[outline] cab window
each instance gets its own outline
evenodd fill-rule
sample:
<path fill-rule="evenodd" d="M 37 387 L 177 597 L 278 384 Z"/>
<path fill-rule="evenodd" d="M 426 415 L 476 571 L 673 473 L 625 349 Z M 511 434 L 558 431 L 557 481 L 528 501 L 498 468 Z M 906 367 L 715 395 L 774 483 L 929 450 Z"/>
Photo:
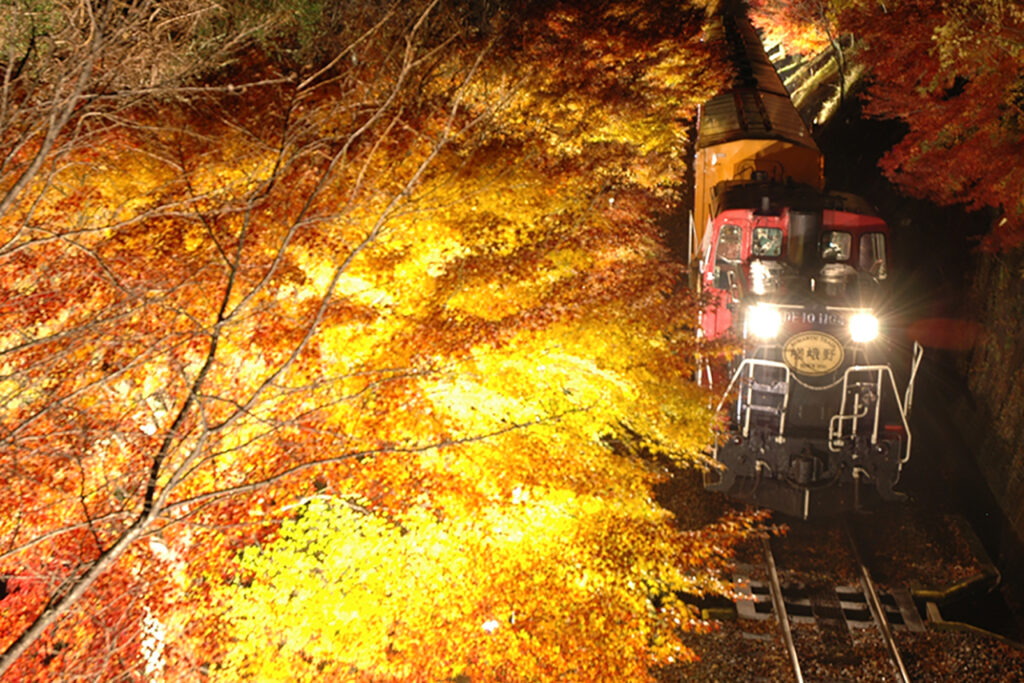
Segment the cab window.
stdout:
<path fill-rule="evenodd" d="M 827 262 L 848 261 L 851 255 L 852 237 L 850 233 L 839 231 L 826 231 L 822 233 L 821 242 L 821 256 L 823 260 Z"/>
<path fill-rule="evenodd" d="M 716 246 L 716 260 L 732 263 L 738 263 L 741 259 L 742 235 L 742 229 L 736 225 L 727 224 L 722 226 Z"/>
<path fill-rule="evenodd" d="M 782 235 L 782 230 L 777 228 L 757 227 L 753 229 L 752 240 L 752 255 L 755 257 L 777 257 L 781 255 Z"/>
<path fill-rule="evenodd" d="M 881 233 L 867 233 L 860 236 L 858 254 L 858 269 L 869 273 L 880 280 L 887 278 L 886 247 L 885 235 Z"/>

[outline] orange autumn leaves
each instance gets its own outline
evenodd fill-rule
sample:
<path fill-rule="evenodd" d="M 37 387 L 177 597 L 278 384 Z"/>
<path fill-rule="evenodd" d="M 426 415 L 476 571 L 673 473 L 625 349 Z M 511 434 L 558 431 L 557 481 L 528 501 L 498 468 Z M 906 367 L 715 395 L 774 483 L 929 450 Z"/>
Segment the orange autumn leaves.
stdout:
<path fill-rule="evenodd" d="M 323 670 L 366 680 L 468 675 L 514 680 L 611 672 L 637 678 L 658 658 L 687 656 L 671 635 L 687 614 L 665 595 L 716 584 L 702 564 L 728 545 L 683 538 L 650 494 L 658 469 L 609 445 L 615 436 L 684 462 L 700 453 L 711 418 L 703 397 L 690 383 L 693 310 L 655 217 L 671 208 L 684 170 L 680 118 L 703 96 L 699 10 L 613 3 L 597 18 L 566 5 L 555 18 L 528 4 L 523 24 L 478 36 L 436 3 L 414 3 L 364 26 L 371 40 L 306 78 L 269 78 L 266 85 L 192 92 L 177 99 L 143 100 L 93 135 L 91 149 L 66 148 L 2 219 L 3 354 L 0 358 L 0 463 L 10 485 L 1 500 L 2 570 L 34 586 L 11 593 L 20 608 L 2 615 L 5 649 L 24 631 L 32 639 L 5 662 L 9 679 L 47 679 L 58 669 L 101 678 L 129 675 L 314 678 Z M 563 89 L 549 59 L 601 73 L 601 88 Z M 252 55 L 238 68 L 278 69 Z M 512 40 L 528 29 L 537 38 L 527 45 Z"/>

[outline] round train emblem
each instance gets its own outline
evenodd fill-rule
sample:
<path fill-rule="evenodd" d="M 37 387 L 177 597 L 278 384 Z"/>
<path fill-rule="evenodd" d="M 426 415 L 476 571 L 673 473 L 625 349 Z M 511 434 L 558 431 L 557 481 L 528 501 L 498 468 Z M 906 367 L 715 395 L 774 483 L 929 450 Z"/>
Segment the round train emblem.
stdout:
<path fill-rule="evenodd" d="M 844 350 L 842 345 L 834 336 L 818 331 L 806 331 L 790 337 L 783 346 L 783 360 L 794 371 L 801 374 L 813 376 L 820 376 L 833 372 L 842 364 L 844 357 Z"/>

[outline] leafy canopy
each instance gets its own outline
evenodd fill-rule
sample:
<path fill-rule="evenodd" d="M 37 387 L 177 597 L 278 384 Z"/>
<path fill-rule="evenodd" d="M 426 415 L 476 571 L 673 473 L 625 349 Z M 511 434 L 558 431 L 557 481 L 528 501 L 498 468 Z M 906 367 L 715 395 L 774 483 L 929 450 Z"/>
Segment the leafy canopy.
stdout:
<path fill-rule="evenodd" d="M 135 676 L 312 679 L 330 672 L 364 681 L 474 676 L 489 679 L 642 679 L 652 662 L 688 656 L 673 635 L 689 618 L 672 593 L 718 588 L 720 563 L 748 519 L 683 533 L 651 494 L 662 472 L 648 453 L 685 463 L 699 457 L 712 419 L 704 396 L 691 384 L 694 311 L 657 219 L 672 209 L 685 168 L 685 117 L 717 84 L 698 38 L 704 14 L 697 8 L 662 4 L 523 4 L 484 18 L 434 1 L 364 9 L 322 35 L 320 62 L 291 64 L 288 49 L 268 56 L 256 43 L 194 87 L 121 101 L 117 113 L 78 110 L 52 144 L 33 148 L 48 161 L 11 178 L 10 209 L 1 216 L 0 466 L 9 484 L 0 500 L 1 571 L 11 576 L 0 628 L 8 680 L 47 680 L 59 671 L 100 678 Z M 297 45 L 312 14 L 297 17 Z"/>
<path fill-rule="evenodd" d="M 900 0 L 883 4 L 856 2 L 842 14 L 842 23 L 862 40 L 857 58 L 869 67 L 872 77 L 868 93 L 868 112 L 880 116 L 900 119 L 909 127 L 906 135 L 882 160 L 883 171 L 906 192 L 943 204 L 961 204 L 970 209 L 995 208 L 1001 215 L 985 246 L 996 250 L 1013 248 L 1024 242 L 1024 177 L 1021 166 L 1024 155 L 1024 77 L 1020 64 L 1024 63 L 1024 12 L 1018 4 L 993 1 L 952 3 L 935 0 Z"/>

